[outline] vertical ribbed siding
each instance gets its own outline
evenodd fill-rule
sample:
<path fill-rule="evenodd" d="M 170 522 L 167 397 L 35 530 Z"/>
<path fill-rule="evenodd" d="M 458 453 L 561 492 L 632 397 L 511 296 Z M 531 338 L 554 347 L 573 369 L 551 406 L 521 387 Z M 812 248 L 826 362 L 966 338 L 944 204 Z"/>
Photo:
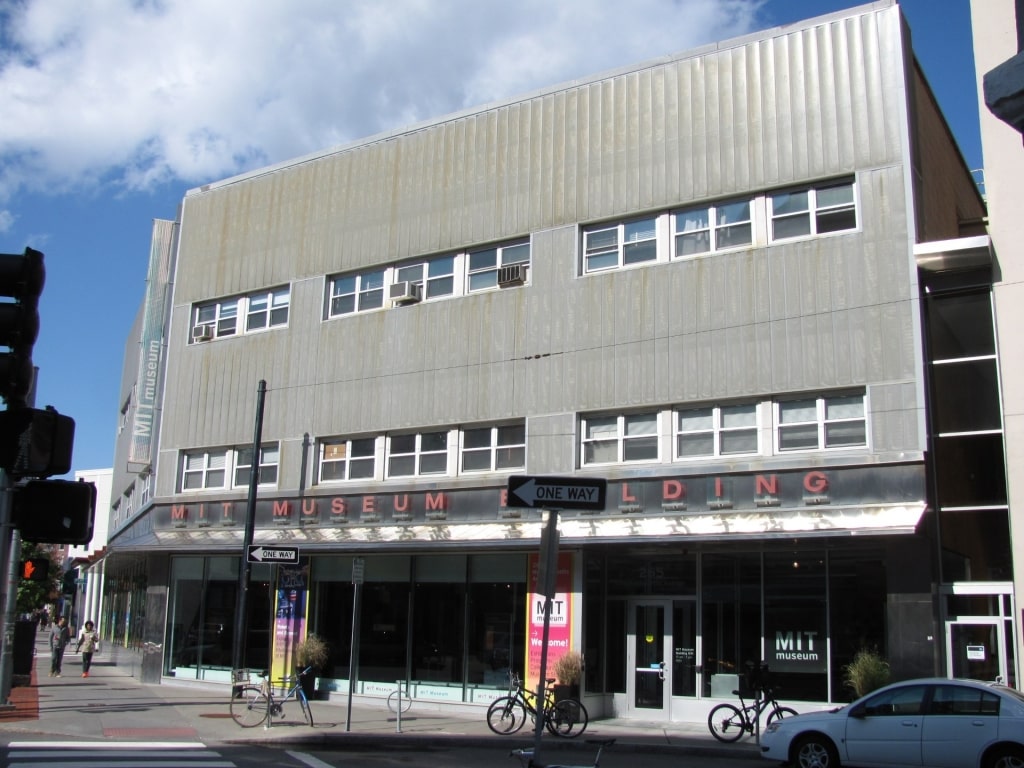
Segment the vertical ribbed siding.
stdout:
<path fill-rule="evenodd" d="M 638 69 L 433 124 L 225 184 L 186 198 L 169 369 L 166 446 L 204 446 L 249 440 L 253 394 L 260 377 L 271 385 L 265 428 L 268 439 L 483 421 L 521 414 L 554 414 L 906 380 L 914 375 L 912 329 L 902 147 L 906 101 L 898 8 L 893 7 Z M 854 172 L 861 182 L 862 233 L 578 279 L 576 225 Z M 324 275 L 533 234 L 531 286 L 323 322 Z M 190 303 L 285 283 L 293 284 L 290 329 L 191 347 L 185 344 Z"/>

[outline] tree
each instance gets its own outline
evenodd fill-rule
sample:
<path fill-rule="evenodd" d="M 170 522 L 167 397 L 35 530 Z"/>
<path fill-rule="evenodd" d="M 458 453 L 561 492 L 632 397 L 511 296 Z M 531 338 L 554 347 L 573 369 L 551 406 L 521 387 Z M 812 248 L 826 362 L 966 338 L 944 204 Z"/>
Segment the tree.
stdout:
<path fill-rule="evenodd" d="M 57 587 L 57 575 L 58 567 L 49 552 L 38 544 L 26 542 L 21 542 L 20 555 L 22 562 L 34 557 L 47 557 L 50 561 L 49 578 L 45 581 L 31 581 L 23 579 L 18 581 L 17 592 L 16 611 L 19 615 L 29 613 L 41 607 L 51 601 L 51 596 Z"/>

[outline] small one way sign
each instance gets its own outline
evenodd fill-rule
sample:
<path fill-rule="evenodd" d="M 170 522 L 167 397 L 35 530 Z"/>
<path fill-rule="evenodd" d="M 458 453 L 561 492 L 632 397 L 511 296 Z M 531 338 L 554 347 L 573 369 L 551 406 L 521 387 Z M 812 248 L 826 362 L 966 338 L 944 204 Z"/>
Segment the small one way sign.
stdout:
<path fill-rule="evenodd" d="M 299 551 L 297 547 L 266 546 L 264 545 L 250 545 L 248 548 L 248 562 L 286 564 L 298 564 L 299 560 Z"/>
<path fill-rule="evenodd" d="M 513 507 L 517 506 L 548 509 L 604 510 L 606 504 L 607 481 L 603 479 L 541 476 L 510 476 L 508 482 L 508 505 Z"/>

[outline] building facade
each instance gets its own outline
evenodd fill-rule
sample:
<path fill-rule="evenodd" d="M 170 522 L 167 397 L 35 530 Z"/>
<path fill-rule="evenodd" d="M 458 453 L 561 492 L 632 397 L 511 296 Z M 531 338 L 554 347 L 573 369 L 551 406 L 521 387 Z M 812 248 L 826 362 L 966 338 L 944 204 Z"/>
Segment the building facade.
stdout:
<path fill-rule="evenodd" d="M 991 295 L 991 262 L 982 201 L 913 55 L 910 32 L 895 3 L 877 2 L 417 125 L 189 191 L 175 220 L 155 224 L 147 294 L 126 358 L 104 611 L 128 663 L 145 679 L 231 680 L 232 668 L 285 664 L 293 642 L 310 630 L 328 639 L 333 657 L 320 673 L 322 690 L 380 697 L 408 679 L 417 698 L 470 707 L 502 696 L 510 673 L 535 677 L 544 640 L 551 655 L 576 647 L 586 658 L 583 694 L 592 714 L 671 720 L 699 719 L 762 659 L 793 702 L 848 701 L 843 668 L 863 648 L 884 654 L 900 678 L 932 673 L 1017 680 L 1014 597 Z M 538 548 L 547 513 L 509 505 L 508 478 L 521 475 L 607 480 L 604 510 L 561 510 L 557 585 L 548 616 L 537 588 Z M 274 563 L 274 548 L 296 551 L 298 566 Z"/>

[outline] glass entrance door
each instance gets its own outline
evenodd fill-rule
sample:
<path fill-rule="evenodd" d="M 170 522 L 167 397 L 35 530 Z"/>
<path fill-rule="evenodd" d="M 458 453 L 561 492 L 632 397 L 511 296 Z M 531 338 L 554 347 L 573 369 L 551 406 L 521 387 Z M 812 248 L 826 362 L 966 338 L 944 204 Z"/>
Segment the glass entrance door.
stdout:
<path fill-rule="evenodd" d="M 948 668 L 953 678 L 967 678 L 986 681 L 1007 680 L 1006 655 L 1003 634 L 1000 630 L 1003 622 L 999 619 L 973 619 L 957 621 L 946 621 L 947 637 Z"/>
<path fill-rule="evenodd" d="M 627 655 L 627 710 L 631 715 L 648 719 L 668 719 L 670 713 L 672 661 L 672 619 L 671 600 L 635 600 L 630 603 L 628 622 Z"/>

